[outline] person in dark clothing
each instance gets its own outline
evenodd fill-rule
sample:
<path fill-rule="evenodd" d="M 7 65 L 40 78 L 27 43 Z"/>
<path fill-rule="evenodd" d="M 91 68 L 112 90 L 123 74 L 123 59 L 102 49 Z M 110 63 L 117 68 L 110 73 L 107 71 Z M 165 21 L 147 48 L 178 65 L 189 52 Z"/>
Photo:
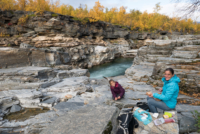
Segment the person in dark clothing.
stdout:
<path fill-rule="evenodd" d="M 110 87 L 112 94 L 114 100 L 120 100 L 122 97 L 123 99 L 123 97 L 125 93 L 125 91 L 119 83 L 114 81 L 115 80 L 110 80 L 109 83 L 110 83 Z"/>

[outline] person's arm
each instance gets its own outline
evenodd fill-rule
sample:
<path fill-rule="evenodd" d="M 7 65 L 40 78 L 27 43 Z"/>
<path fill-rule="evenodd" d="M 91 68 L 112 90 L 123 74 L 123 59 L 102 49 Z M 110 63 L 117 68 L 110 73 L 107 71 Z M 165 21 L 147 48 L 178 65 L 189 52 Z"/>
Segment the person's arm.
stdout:
<path fill-rule="evenodd" d="M 115 93 L 112 89 L 113 88 L 109 88 L 111 89 L 112 96 L 113 94 L 114 100 L 116 98 L 116 94 Z"/>
<path fill-rule="evenodd" d="M 118 85 L 120 92 L 119 96 L 122 98 L 124 94 L 125 91 L 121 85 L 120 84 Z"/>
<path fill-rule="evenodd" d="M 165 96 L 162 92 L 162 94 L 155 93 L 154 92 L 153 97 L 158 99 L 161 100 L 165 100 L 166 101 L 170 99 L 174 93 L 175 92 L 175 88 L 174 84 L 170 84 L 168 88 L 166 90 Z"/>

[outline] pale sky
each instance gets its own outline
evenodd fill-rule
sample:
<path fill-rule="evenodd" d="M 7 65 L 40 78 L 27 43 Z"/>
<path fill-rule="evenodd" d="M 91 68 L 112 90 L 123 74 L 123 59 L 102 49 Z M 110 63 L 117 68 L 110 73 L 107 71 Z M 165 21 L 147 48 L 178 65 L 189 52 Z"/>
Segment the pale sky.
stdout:
<path fill-rule="evenodd" d="M 180 16 L 184 15 L 179 13 L 181 12 L 177 10 L 181 5 L 182 7 L 184 3 L 175 4 L 173 0 L 137 0 L 99 0 L 101 4 L 105 7 L 112 8 L 112 7 L 116 7 L 120 8 L 122 6 L 127 7 L 127 12 L 129 12 L 131 8 L 132 9 L 136 9 L 142 11 L 142 12 L 146 10 L 150 13 L 153 12 L 153 8 L 154 8 L 156 4 L 160 2 L 160 4 L 162 8 L 160 12 L 160 13 L 171 16 Z M 87 5 L 89 9 L 92 8 L 97 0 L 60 0 L 61 3 L 72 5 L 73 7 L 78 8 L 82 3 L 82 5 L 87 4 Z M 197 17 L 200 15 L 194 14 L 192 18 L 194 20 L 200 21 L 200 17 Z"/>

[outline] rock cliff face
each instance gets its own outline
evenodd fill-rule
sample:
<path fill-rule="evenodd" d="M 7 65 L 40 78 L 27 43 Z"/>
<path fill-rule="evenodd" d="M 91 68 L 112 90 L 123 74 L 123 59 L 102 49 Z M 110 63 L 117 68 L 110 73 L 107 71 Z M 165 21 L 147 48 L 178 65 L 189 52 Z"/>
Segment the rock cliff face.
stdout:
<path fill-rule="evenodd" d="M 75 65 L 79 67 L 85 68 L 89 67 L 113 60 L 117 56 L 131 57 L 135 57 L 135 52 L 127 51 L 134 48 L 138 48 L 144 45 L 146 39 L 152 39 L 159 38 L 159 34 L 147 33 L 139 33 L 118 25 L 113 25 L 109 23 L 99 21 L 91 23 L 87 21 L 79 20 L 70 16 L 66 16 L 49 12 L 45 12 L 42 14 L 38 14 L 33 12 L 15 11 L 0 11 L 0 17 L 1 21 L 0 26 L 0 46 L 5 47 L 15 47 L 13 48 L 1 48 L 1 57 L 4 57 L 0 63 L 7 61 L 4 65 L 0 64 L 0 68 L 4 68 L 26 66 L 30 65 L 39 66 L 50 66 L 62 64 L 66 64 Z M 9 61 L 6 57 L 10 57 Z M 141 41 L 135 41 L 139 39 Z"/>
<path fill-rule="evenodd" d="M 2 57 L 0 60 L 0 68 L 9 68 L 16 67 L 31 66 L 29 65 L 36 66 L 42 66 L 40 67 L 48 66 L 52 66 L 64 64 L 72 65 L 83 68 L 89 68 L 95 65 L 98 65 L 103 63 L 112 61 L 115 57 L 120 56 L 126 56 L 126 51 L 130 49 L 130 45 L 127 41 L 123 39 L 118 39 L 114 41 L 118 42 L 114 45 L 109 42 L 107 43 L 103 41 L 106 45 L 102 46 L 103 45 L 91 45 L 85 44 L 78 39 L 70 38 L 67 39 L 75 40 L 82 43 L 74 47 L 66 48 L 62 46 L 56 47 L 58 46 L 53 46 L 48 48 L 46 47 L 39 48 L 23 43 L 20 46 L 20 48 L 2 47 L 0 49 L 0 56 Z M 33 40 L 54 40 L 49 38 L 42 36 L 44 37 L 37 37 Z M 59 36 L 55 36 L 62 39 L 63 37 Z"/>

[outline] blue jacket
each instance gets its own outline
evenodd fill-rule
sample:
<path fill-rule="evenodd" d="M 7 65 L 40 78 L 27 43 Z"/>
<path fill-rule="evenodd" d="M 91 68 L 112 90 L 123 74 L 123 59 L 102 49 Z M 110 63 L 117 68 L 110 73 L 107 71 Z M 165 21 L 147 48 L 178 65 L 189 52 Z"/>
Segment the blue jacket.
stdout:
<path fill-rule="evenodd" d="M 177 99 L 179 91 L 179 87 L 178 83 L 180 82 L 179 76 L 178 78 L 175 74 L 169 81 L 165 80 L 165 78 L 162 78 L 162 80 L 164 83 L 162 94 L 154 93 L 153 96 L 155 98 L 162 100 L 169 108 L 174 109 L 177 103 Z"/>

